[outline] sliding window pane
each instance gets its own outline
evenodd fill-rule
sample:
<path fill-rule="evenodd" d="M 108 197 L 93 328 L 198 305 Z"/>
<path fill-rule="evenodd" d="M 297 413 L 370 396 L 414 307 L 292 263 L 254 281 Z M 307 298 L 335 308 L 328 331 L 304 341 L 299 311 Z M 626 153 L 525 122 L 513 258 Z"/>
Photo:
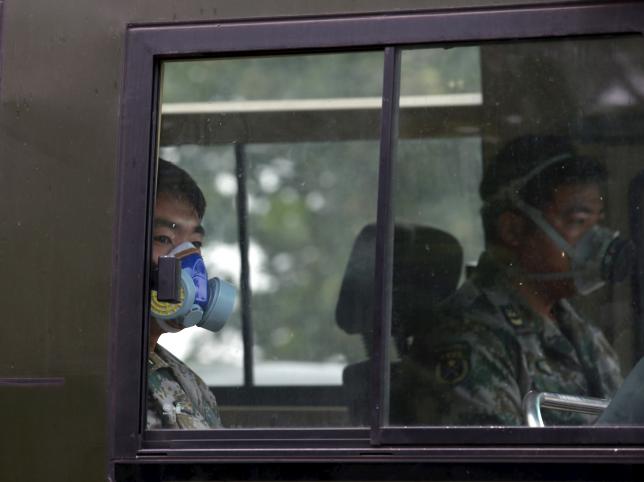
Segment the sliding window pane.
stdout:
<path fill-rule="evenodd" d="M 182 361 L 170 363 L 171 370 L 196 372 L 217 400 L 215 408 L 223 428 L 254 427 L 353 426 L 345 393 L 357 389 L 343 377 L 346 367 L 365 360 L 373 298 L 373 246 L 356 260 L 351 257 L 360 230 L 376 221 L 379 131 L 382 84 L 382 52 L 351 53 L 166 62 L 163 66 L 159 157 L 190 175 L 203 194 L 207 205 L 201 224 L 205 232 L 200 251 L 209 277 L 217 276 L 230 283 L 238 291 L 235 309 L 223 328 L 214 333 L 195 327 L 161 335 L 155 354 L 167 361 L 173 355 Z M 148 393 L 148 412 L 157 410 L 147 428 L 172 428 L 159 410 L 161 395 Z"/>
<path fill-rule="evenodd" d="M 521 407 L 529 392 L 611 400 L 642 353 L 637 307 L 641 305 L 633 269 L 639 265 L 628 221 L 639 220 L 641 195 L 627 196 L 641 191 L 644 156 L 640 135 L 644 112 L 642 42 L 639 36 L 494 44 L 477 47 L 403 49 L 401 66 L 400 130 L 395 161 L 394 198 L 395 224 L 392 333 L 389 424 L 398 425 L 520 425 L 540 423 L 538 418 Z M 599 416 L 542 407 L 541 422 L 547 425 L 581 425 L 628 422 L 633 414 L 621 405 Z M 410 104 L 409 94 L 422 98 L 424 89 L 417 79 L 419 71 L 435 72 L 434 77 L 446 76 L 447 56 L 456 57 L 459 51 L 471 66 L 458 70 L 451 83 L 455 91 L 433 92 L 427 85 L 425 106 Z"/>

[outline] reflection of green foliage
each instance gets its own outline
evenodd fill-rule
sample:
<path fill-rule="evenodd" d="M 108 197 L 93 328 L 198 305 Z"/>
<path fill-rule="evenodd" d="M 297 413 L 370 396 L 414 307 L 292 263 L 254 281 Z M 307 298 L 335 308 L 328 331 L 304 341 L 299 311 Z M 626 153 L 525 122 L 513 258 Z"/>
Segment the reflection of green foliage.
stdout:
<path fill-rule="evenodd" d="M 340 286 L 352 244 L 361 228 L 375 220 L 378 146 L 376 142 L 338 142 L 287 145 L 279 144 L 246 146 L 248 165 L 248 191 L 250 199 L 260 199 L 266 206 L 259 212 L 249 212 L 248 223 L 251 240 L 261 247 L 266 257 L 262 270 L 271 280 L 270 289 L 254 291 L 252 312 L 256 343 L 267 358 L 320 361 L 339 355 L 353 362 L 365 356 L 359 337 L 347 335 L 337 327 L 334 314 Z M 471 259 L 476 257 L 482 245 L 477 187 L 480 176 L 480 143 L 474 139 L 438 141 L 404 141 L 399 144 L 395 177 L 394 200 L 397 220 L 439 227 L 457 236 Z M 209 202 L 205 222 L 209 242 L 237 242 L 237 219 L 234 199 L 217 191 L 214 180 L 217 175 L 234 173 L 233 148 L 179 148 L 183 165 L 198 180 Z M 267 169 L 277 174 L 277 185 L 267 190 L 261 181 L 261 173 Z M 311 192 L 322 198 L 325 202 L 317 207 L 306 204 Z M 293 163 L 292 172 L 285 173 L 275 166 L 286 159 Z M 276 261 L 287 258 L 286 269 Z M 232 326 L 240 326 L 236 318 Z"/>
<path fill-rule="evenodd" d="M 353 242 L 364 225 L 376 221 L 378 141 L 347 141 L 343 142 L 247 145 L 246 150 L 250 211 L 247 221 L 251 242 L 260 247 L 266 259 L 261 269 L 269 284 L 253 292 L 252 307 L 255 341 L 268 359 L 322 361 L 339 355 L 351 362 L 365 358 L 361 338 L 345 334 L 335 323 L 335 308 L 342 279 Z M 252 99 L 270 99 L 381 96 L 383 52 L 348 53 L 165 63 L 163 94 L 164 102 L 185 102 Z M 450 229 L 463 229 L 467 243 L 475 245 L 478 239 L 470 217 L 476 211 L 475 188 L 480 152 L 478 142 L 441 142 L 400 143 L 396 186 L 396 214 L 402 218 Z M 208 204 L 204 221 L 209 243 L 237 243 L 238 225 L 234 194 L 221 189 L 221 178 L 234 179 L 235 161 L 233 146 L 178 146 L 162 152 L 173 155 L 193 175 L 204 191 Z M 473 48 L 404 51 L 403 56 L 402 93 L 412 95 L 479 91 L 478 50 Z M 230 323 L 239 327 L 239 313 Z M 473 182 L 461 184 L 461 175 Z"/>
<path fill-rule="evenodd" d="M 285 250 L 289 252 L 294 249 L 309 241 L 311 236 L 309 231 L 308 220 L 309 214 L 303 200 L 299 195 L 296 200 L 290 201 L 286 201 L 278 195 L 269 197 L 270 208 L 267 214 L 260 217 L 257 221 L 258 227 L 261 232 L 274 232 L 273 237 L 274 241 Z"/>
<path fill-rule="evenodd" d="M 267 291 L 256 290 L 253 294 L 252 307 L 255 341 L 268 359 L 293 359 L 309 361 L 321 361 L 340 355 L 353 362 L 364 356 L 360 337 L 347 335 L 335 323 L 335 311 L 340 285 L 353 241 L 362 227 L 375 219 L 378 163 L 378 143 L 374 141 L 285 145 L 280 144 L 247 146 L 248 172 L 247 186 L 249 197 L 267 203 L 267 208 L 260 212 L 249 212 L 248 224 L 251 241 L 260 246 L 266 256 L 263 272 L 271 279 L 271 285 Z M 233 200 L 216 189 L 214 178 L 223 173 L 234 174 L 233 148 L 200 148 L 185 145 L 178 150 L 181 160 L 180 165 L 188 170 L 202 187 L 208 203 L 204 224 L 209 235 L 207 242 L 237 242 L 237 220 Z M 292 173 L 283 173 L 277 168 L 279 188 L 267 191 L 261 181 L 261 172 L 287 159 L 293 163 Z M 290 267 L 285 271 L 276 261 L 286 254 L 290 260 Z M 324 201 L 317 206 L 306 201 L 312 193 Z M 237 318 L 232 324 L 239 326 Z M 274 336 L 280 333 L 288 336 Z"/>
<path fill-rule="evenodd" d="M 270 254 L 266 269 L 279 286 L 276 292 L 255 293 L 253 297 L 254 317 L 257 340 L 268 357 L 308 360 L 322 360 L 334 355 L 342 355 L 352 361 L 363 356 L 359 340 L 343 333 L 336 325 L 334 314 L 340 285 L 352 243 L 360 229 L 375 218 L 378 155 L 376 142 L 346 142 L 344 143 L 259 146 L 256 150 L 249 145 L 248 156 L 250 165 L 248 186 L 250 195 L 265 196 L 271 207 L 265 214 L 251 214 L 249 221 L 251 236 Z M 271 158 L 292 159 L 295 166 L 293 176 L 282 176 L 280 188 L 272 193 L 263 192 L 257 173 L 270 162 Z M 273 262 L 279 254 L 288 253 L 291 259 L 291 268 L 283 272 Z M 315 209 L 307 204 L 307 198 L 312 192 L 324 199 L 324 203 Z M 291 333 L 292 337 L 275 340 L 271 335 L 278 329 Z M 357 169 L 364 174 L 359 179 L 350 174 Z"/>
<path fill-rule="evenodd" d="M 234 100 L 326 98 L 341 97 L 376 97 L 381 95 L 383 56 L 382 52 L 362 52 L 356 53 L 261 57 L 253 58 L 166 62 L 164 68 L 163 102 L 196 102 Z M 420 49 L 405 50 L 402 55 L 401 91 L 402 95 L 420 95 L 471 92 L 480 92 L 479 47 L 448 48 Z"/>
<path fill-rule="evenodd" d="M 401 95 L 418 95 L 480 92 L 480 82 L 479 51 L 478 47 L 462 47 L 447 50 L 441 49 L 424 49 L 406 50 L 402 53 L 401 72 Z"/>
<path fill-rule="evenodd" d="M 327 54 L 229 59 L 171 62 L 164 64 L 164 77 L 163 100 L 167 102 L 187 102 L 256 99 L 284 99 L 375 96 L 381 95 L 383 52 L 363 52 L 350 54 Z M 350 81 L 337 81 L 348 77 Z"/>

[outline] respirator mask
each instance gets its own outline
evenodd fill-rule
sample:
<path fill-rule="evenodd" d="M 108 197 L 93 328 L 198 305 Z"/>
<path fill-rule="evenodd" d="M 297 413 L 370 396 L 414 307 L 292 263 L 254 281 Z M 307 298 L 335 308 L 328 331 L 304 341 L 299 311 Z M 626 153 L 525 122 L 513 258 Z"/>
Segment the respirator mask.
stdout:
<path fill-rule="evenodd" d="M 573 246 L 564 239 L 554 227 L 546 220 L 541 211 L 526 203 L 520 198 L 518 193 L 524 188 L 529 181 L 545 169 L 555 163 L 565 161 L 571 155 L 565 154 L 549 159 L 526 175 L 509 183 L 500 194 L 515 207 L 538 226 L 570 260 L 570 271 L 558 273 L 527 273 L 527 278 L 539 280 L 573 279 L 576 290 L 579 294 L 586 295 L 608 283 L 614 283 L 624 281 L 629 274 L 634 260 L 635 250 L 632 242 L 620 236 L 619 231 L 614 231 L 606 227 L 595 225 Z"/>
<path fill-rule="evenodd" d="M 234 286 L 216 277 L 208 279 L 204 261 L 199 250 L 192 243 L 186 242 L 173 249 L 168 255 L 159 258 L 159 264 L 153 271 L 151 276 L 152 282 L 150 312 L 160 326 L 167 332 L 176 332 L 183 328 L 197 326 L 215 332 L 220 330 L 233 312 L 236 294 L 236 290 Z M 178 328 L 166 322 L 171 320 Z"/>

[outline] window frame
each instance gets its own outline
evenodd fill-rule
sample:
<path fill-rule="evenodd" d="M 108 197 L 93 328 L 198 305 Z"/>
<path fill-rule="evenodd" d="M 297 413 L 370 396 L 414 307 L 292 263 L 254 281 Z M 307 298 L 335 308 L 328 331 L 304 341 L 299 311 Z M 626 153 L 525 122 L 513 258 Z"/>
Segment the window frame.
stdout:
<path fill-rule="evenodd" d="M 397 114 L 398 68 L 400 47 L 412 45 L 440 46 L 446 44 L 572 37 L 592 35 L 644 33 L 644 3 L 603 1 L 599 2 L 460 9 L 386 14 L 238 21 L 202 24 L 136 25 L 128 26 L 121 113 L 121 126 L 117 180 L 117 222 L 114 230 L 109 419 L 110 451 L 112 461 L 142 457 L 164 460 L 170 455 L 179 459 L 199 455 L 209 459 L 275 457 L 339 460 L 367 455 L 381 461 L 421 460 L 544 461 L 636 461 L 644 452 L 644 427 L 574 427 L 537 429 L 524 427 L 423 427 L 403 428 L 383 426 L 386 388 L 387 360 L 387 336 L 390 323 L 393 213 L 391 208 L 392 166 Z M 160 63 L 166 60 L 280 53 L 347 51 L 363 49 L 384 49 L 385 58 L 379 177 L 376 280 L 378 299 L 372 384 L 374 392 L 371 427 L 338 429 L 243 429 L 207 431 L 144 430 L 145 378 L 144 348 L 147 335 L 145 292 L 148 284 L 149 237 L 154 191 Z"/>

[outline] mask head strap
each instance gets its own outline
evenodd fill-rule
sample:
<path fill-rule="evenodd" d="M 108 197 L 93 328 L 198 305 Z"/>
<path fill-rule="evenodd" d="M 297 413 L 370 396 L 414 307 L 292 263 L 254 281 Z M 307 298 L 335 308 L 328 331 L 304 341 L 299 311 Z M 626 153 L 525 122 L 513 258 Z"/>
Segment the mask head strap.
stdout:
<path fill-rule="evenodd" d="M 502 188 L 485 203 L 488 205 L 496 201 L 504 200 L 517 208 L 531 220 L 551 238 L 561 250 L 571 257 L 574 257 L 575 252 L 572 246 L 550 225 L 539 210 L 524 202 L 519 195 L 520 191 L 526 186 L 528 182 L 552 165 L 566 160 L 572 158 L 572 155 L 568 153 L 562 153 L 547 159 L 524 175 L 509 182 L 506 186 Z"/>
<path fill-rule="evenodd" d="M 572 158 L 571 153 L 566 153 L 562 154 L 559 154 L 546 160 L 542 163 L 534 168 L 524 175 L 509 182 L 506 186 L 499 189 L 485 204 L 490 204 L 497 201 L 507 200 L 514 204 L 517 200 L 520 201 L 519 193 L 527 184 L 531 180 L 552 165 L 563 161 Z"/>

